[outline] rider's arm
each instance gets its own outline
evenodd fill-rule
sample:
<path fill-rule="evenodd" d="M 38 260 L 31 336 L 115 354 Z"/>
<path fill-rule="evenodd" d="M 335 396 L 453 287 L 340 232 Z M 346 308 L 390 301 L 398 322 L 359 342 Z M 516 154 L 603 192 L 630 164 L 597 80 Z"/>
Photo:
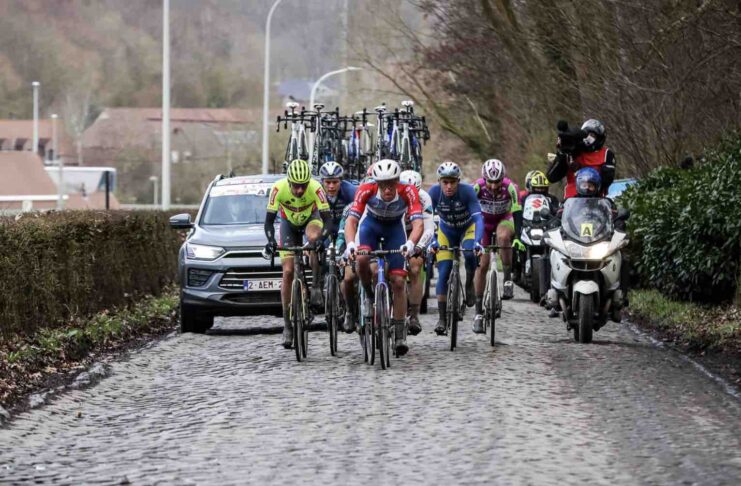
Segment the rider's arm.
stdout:
<path fill-rule="evenodd" d="M 429 196 L 430 196 L 433 213 L 436 210 L 439 203 L 441 190 L 439 184 L 434 184 L 428 192 Z"/>
<path fill-rule="evenodd" d="M 435 227 L 432 213 L 429 212 L 425 212 L 422 219 L 423 223 L 423 232 L 421 237 L 417 245 L 418 247 L 426 248 L 432 240 L 434 236 L 435 231 Z"/>
<path fill-rule="evenodd" d="M 547 171 L 546 174 L 547 179 L 552 183 L 556 182 L 560 180 L 567 175 L 568 167 L 568 156 L 564 153 L 559 151 L 554 161 L 552 162 Z"/>
<path fill-rule="evenodd" d="M 423 212 L 419 194 L 415 186 L 411 185 L 399 185 L 397 190 L 401 192 L 400 197 L 404 198 L 407 204 L 407 214 L 411 223 L 412 229 L 408 239 L 417 246 L 423 234 L 424 226 L 422 219 L 423 219 Z"/>
<path fill-rule="evenodd" d="M 277 214 L 276 212 L 271 211 L 267 211 L 266 216 L 264 227 L 264 231 L 266 236 L 269 241 L 275 241 L 275 228 L 274 226 Z"/>
<path fill-rule="evenodd" d="M 516 184 L 513 182 L 509 185 L 508 189 L 512 203 L 510 210 L 513 216 L 514 223 L 515 229 L 515 238 L 518 239 L 521 233 L 522 221 L 522 207 L 519 201 L 519 192 Z"/>
<path fill-rule="evenodd" d="M 459 191 L 462 197 L 462 202 L 467 205 L 467 208 L 472 218 L 475 225 L 475 242 L 482 242 L 484 235 L 484 223 L 483 216 L 477 194 L 476 193 L 473 187 L 467 184 L 460 184 Z"/>
<path fill-rule="evenodd" d="M 605 162 L 601 169 L 602 188 L 603 194 L 607 194 L 609 187 L 614 180 L 615 175 L 616 171 L 616 162 L 614 154 L 610 149 L 606 149 Z"/>

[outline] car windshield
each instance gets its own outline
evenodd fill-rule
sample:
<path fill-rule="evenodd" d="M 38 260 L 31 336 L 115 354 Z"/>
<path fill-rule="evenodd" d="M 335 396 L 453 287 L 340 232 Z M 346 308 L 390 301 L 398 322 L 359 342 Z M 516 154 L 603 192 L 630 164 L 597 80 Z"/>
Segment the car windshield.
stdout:
<path fill-rule="evenodd" d="M 602 240 L 612 232 L 611 206 L 608 200 L 601 198 L 593 198 L 573 197 L 566 200 L 564 204 L 564 211 L 562 217 L 562 226 L 568 236 L 576 241 L 587 244 Z"/>
<path fill-rule="evenodd" d="M 263 224 L 265 220 L 269 189 L 265 187 L 256 188 L 252 186 L 213 186 L 205 205 L 201 225 L 228 225 L 251 224 Z"/>

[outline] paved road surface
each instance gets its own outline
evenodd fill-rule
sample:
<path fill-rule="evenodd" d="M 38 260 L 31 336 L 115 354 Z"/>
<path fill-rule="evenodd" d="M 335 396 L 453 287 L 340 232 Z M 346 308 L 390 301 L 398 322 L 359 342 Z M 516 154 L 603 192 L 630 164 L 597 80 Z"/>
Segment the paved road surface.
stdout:
<path fill-rule="evenodd" d="M 280 335 L 176 335 L 110 366 L 110 376 L 91 388 L 67 392 L 49 404 L 22 415 L 0 431 L 0 482 L 118 483 L 226 484 L 230 483 L 381 484 L 564 484 L 741 484 L 741 403 L 673 352 L 658 349 L 623 325 L 610 324 L 596 335 L 592 346 L 573 343 L 560 320 L 550 320 L 518 290 L 516 300 L 507 302 L 497 330 L 501 344 L 492 350 L 487 337 L 473 335 L 467 322 L 457 352 L 447 351 L 447 339 L 433 335 L 434 315 L 423 318 L 424 333 L 410 338 L 411 352 L 385 372 L 363 363 L 356 336 L 341 335 L 339 358 L 329 357 L 326 333 L 311 333 L 308 362 L 297 364 L 293 353 L 279 347 Z M 276 325 L 276 318 L 227 319 L 217 325 L 224 330 Z"/>

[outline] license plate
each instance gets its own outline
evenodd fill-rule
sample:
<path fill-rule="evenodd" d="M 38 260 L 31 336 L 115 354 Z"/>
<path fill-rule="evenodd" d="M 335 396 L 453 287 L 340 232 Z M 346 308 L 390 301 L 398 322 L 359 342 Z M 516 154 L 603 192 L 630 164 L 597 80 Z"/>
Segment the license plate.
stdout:
<path fill-rule="evenodd" d="M 263 280 L 243 280 L 243 286 L 244 290 L 249 291 L 273 291 L 281 289 L 282 279 L 267 279 Z"/>

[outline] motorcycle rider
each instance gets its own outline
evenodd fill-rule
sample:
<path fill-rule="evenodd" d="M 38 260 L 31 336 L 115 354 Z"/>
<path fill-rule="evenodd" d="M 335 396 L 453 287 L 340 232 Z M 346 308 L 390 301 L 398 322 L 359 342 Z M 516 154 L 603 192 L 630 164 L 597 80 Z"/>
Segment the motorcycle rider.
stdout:
<path fill-rule="evenodd" d="M 408 260 L 408 275 L 409 281 L 408 286 L 409 290 L 408 329 L 409 334 L 416 335 L 422 330 L 419 318 L 420 306 L 424 292 L 422 273 L 425 262 L 425 249 L 434 236 L 435 227 L 433 219 L 433 212 L 431 199 L 429 195 L 422 187 L 422 177 L 417 171 L 407 170 L 400 174 L 400 183 L 413 185 L 417 188 L 423 211 L 424 232 L 413 254 Z M 406 225 L 407 234 L 411 231 L 411 223 L 407 218 Z"/>
<path fill-rule="evenodd" d="M 551 183 L 559 181 L 565 176 L 568 181 L 564 190 L 564 200 L 577 195 L 575 174 L 582 168 L 590 167 L 598 171 L 601 179 L 601 190 L 600 195 L 605 195 L 615 176 L 616 159 L 613 152 L 605 146 L 606 136 L 605 126 L 601 121 L 594 119 L 588 119 L 582 125 L 579 131 L 570 131 L 566 122 L 559 122 L 558 130 L 557 155 L 546 174 L 547 178 Z"/>
<path fill-rule="evenodd" d="M 528 195 L 534 194 L 538 194 L 547 198 L 550 204 L 551 214 L 555 215 L 560 205 L 560 200 L 555 196 L 550 194 L 549 191 L 550 182 L 542 171 L 538 170 L 534 171 L 533 172 L 529 185 L 528 191 L 522 201 L 523 204 Z"/>

